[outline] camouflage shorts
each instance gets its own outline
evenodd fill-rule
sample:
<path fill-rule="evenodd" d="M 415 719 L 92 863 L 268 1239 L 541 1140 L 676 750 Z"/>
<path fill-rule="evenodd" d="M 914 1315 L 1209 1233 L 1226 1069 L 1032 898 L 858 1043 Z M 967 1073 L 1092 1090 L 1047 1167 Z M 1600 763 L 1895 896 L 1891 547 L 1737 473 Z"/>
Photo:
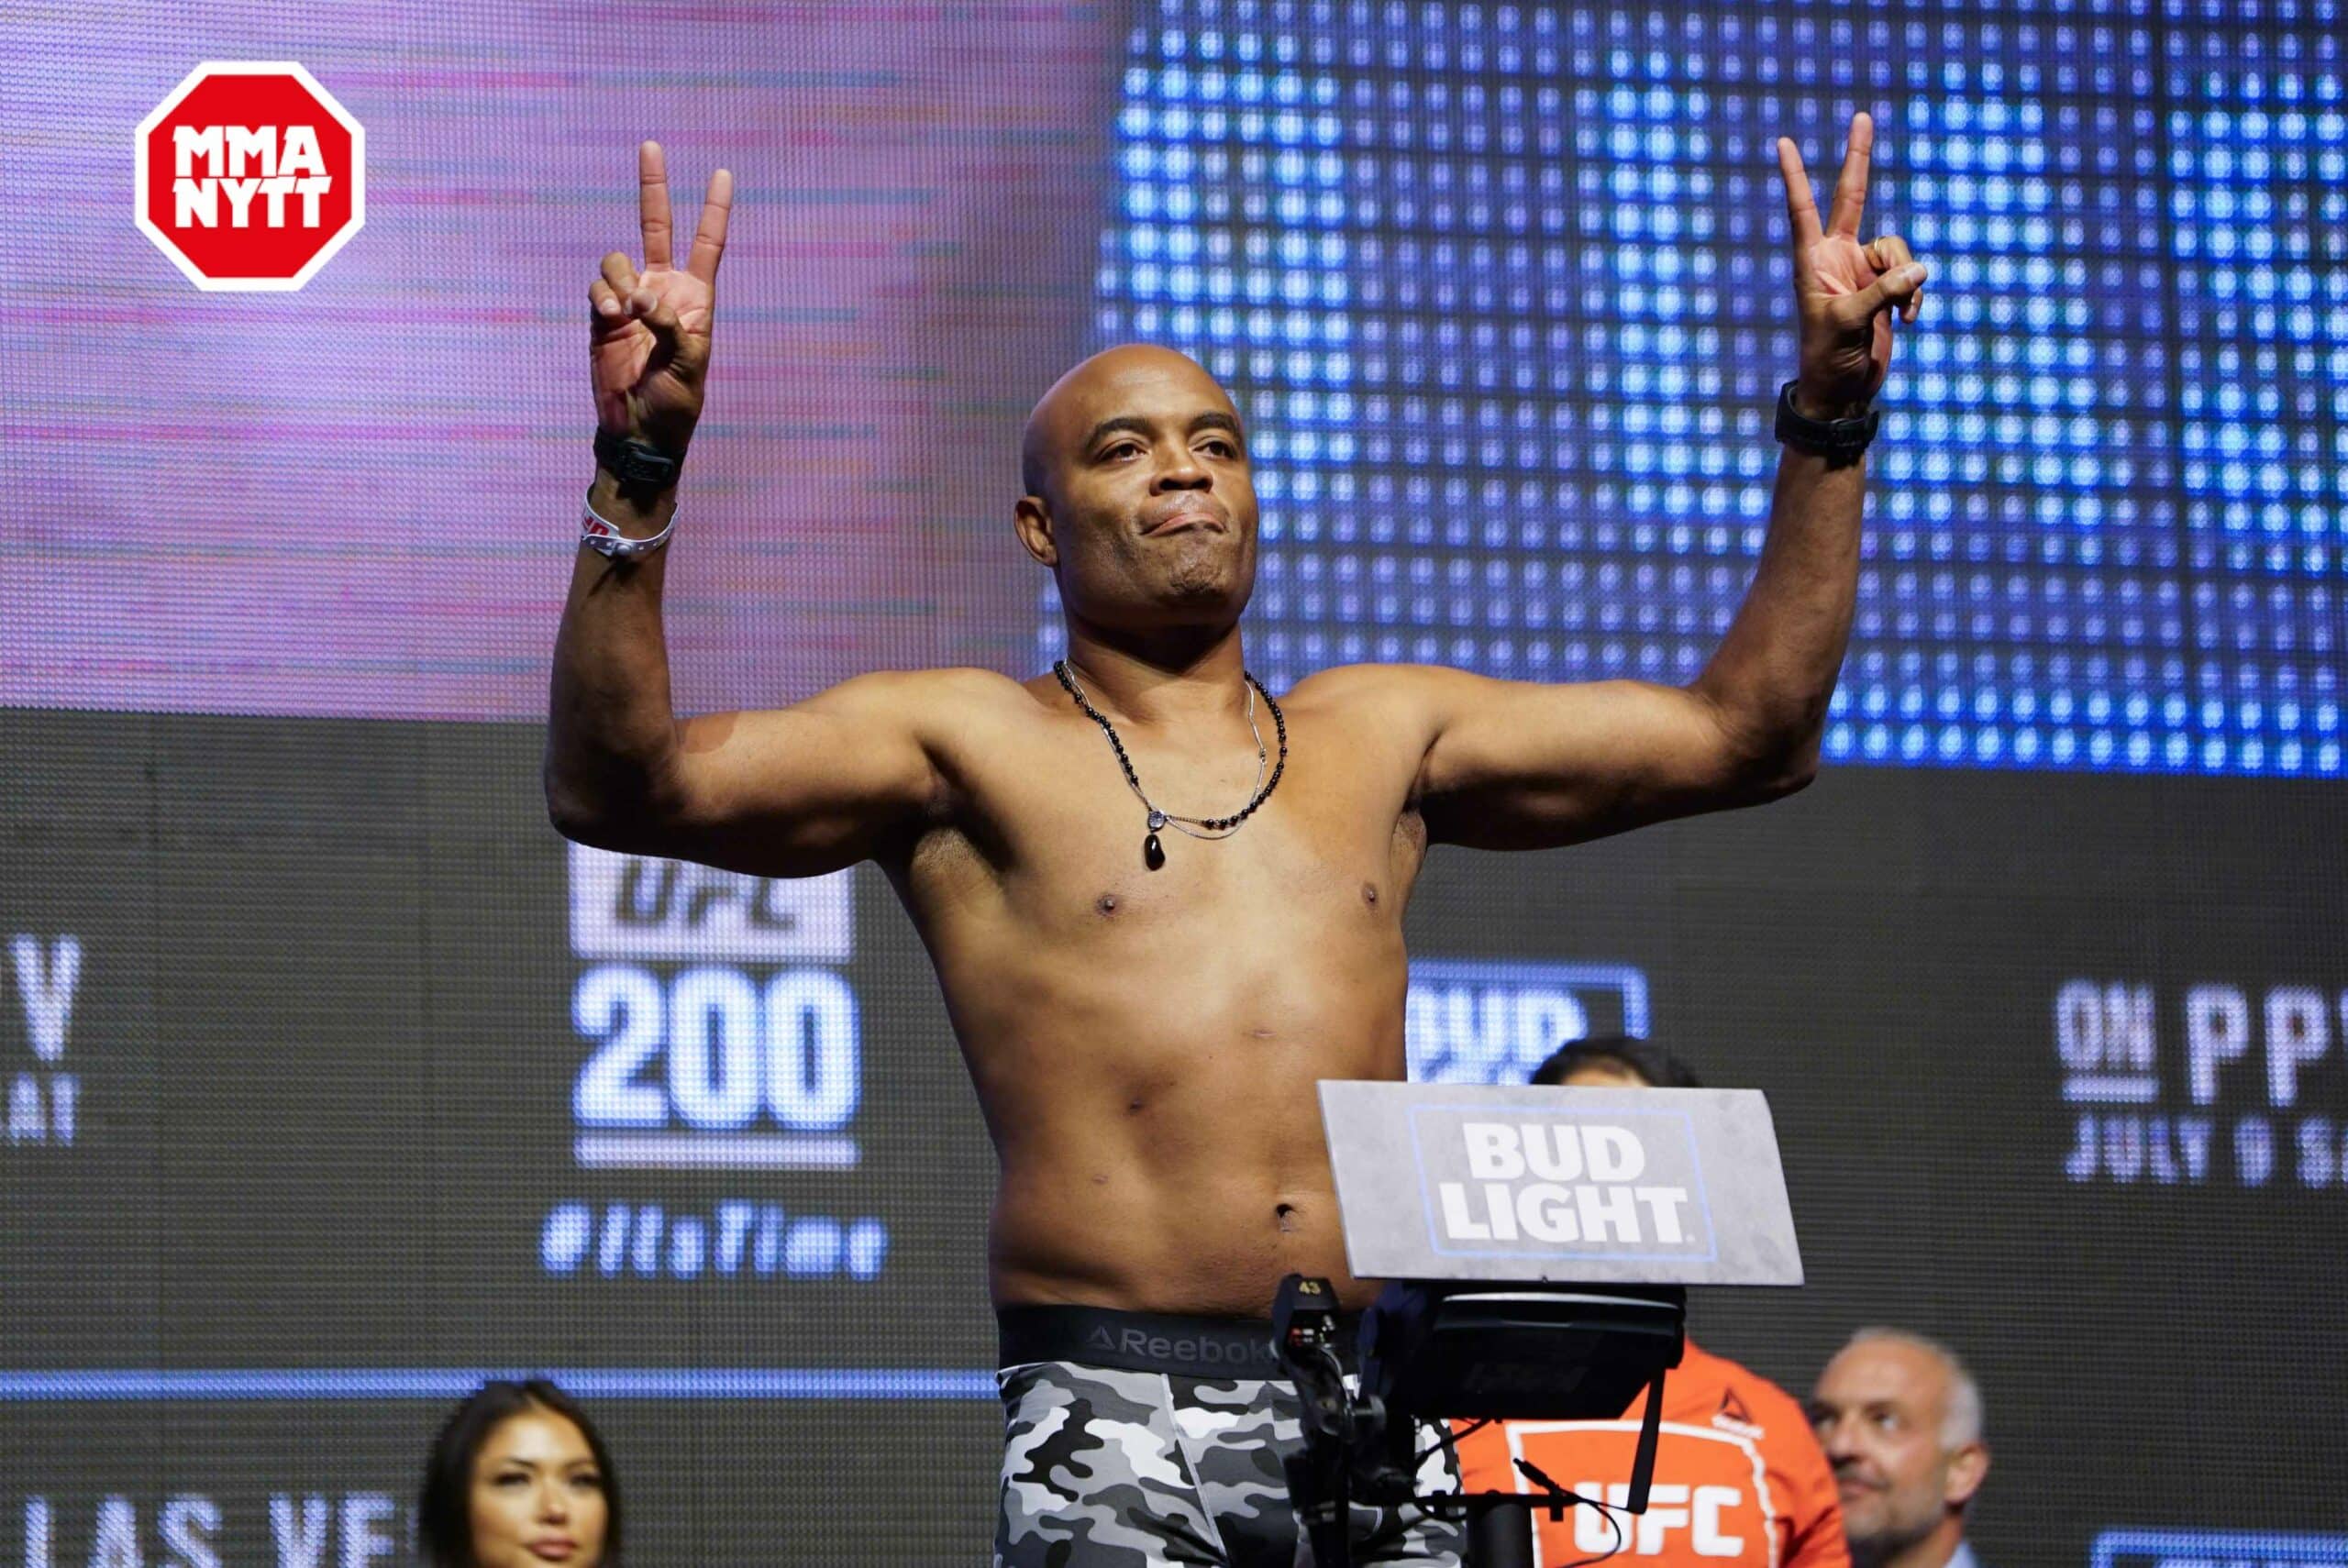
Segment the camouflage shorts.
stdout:
<path fill-rule="evenodd" d="M 1259 1378 L 1214 1378 L 1037 1361 L 1006 1367 L 997 1375 L 1005 1408 L 1006 1433 L 994 1561 L 997 1568 L 1129 1568 L 1163 1564 L 1212 1564 L 1237 1568 L 1309 1568 L 1312 1559 L 1292 1516 L 1282 1457 L 1301 1442 L 1298 1398 L 1290 1383 Z M 1411 1509 L 1357 1507 L 1352 1512 L 1356 1563 L 1459 1565 L 1459 1529 Z M 1425 1491 L 1455 1489 L 1447 1453 L 1437 1450 L 1421 1474 Z"/>

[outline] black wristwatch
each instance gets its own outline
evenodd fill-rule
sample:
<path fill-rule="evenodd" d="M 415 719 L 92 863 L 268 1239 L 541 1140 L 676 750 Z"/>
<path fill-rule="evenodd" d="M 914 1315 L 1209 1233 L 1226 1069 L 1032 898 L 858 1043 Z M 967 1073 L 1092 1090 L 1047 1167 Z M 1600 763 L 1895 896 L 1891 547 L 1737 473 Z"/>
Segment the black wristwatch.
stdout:
<path fill-rule="evenodd" d="M 674 483 L 681 466 L 681 458 L 647 442 L 619 436 L 598 425 L 593 439 L 593 453 L 599 464 L 614 474 L 623 490 L 658 492 Z"/>
<path fill-rule="evenodd" d="M 1872 406 L 1863 415 L 1833 420 L 1817 420 L 1800 413 L 1794 403 L 1795 381 L 1789 381 L 1782 387 L 1776 412 L 1775 438 L 1801 451 L 1825 458 L 1833 467 L 1846 466 L 1858 460 L 1877 435 L 1882 410 Z"/>

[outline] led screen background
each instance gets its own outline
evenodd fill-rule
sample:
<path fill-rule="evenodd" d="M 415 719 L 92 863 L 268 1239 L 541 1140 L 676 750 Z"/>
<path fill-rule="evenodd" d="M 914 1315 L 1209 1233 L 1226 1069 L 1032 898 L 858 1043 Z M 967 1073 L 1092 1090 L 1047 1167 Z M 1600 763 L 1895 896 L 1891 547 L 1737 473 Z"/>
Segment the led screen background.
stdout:
<path fill-rule="evenodd" d="M 764 887 L 576 853 L 544 824 L 537 727 L 584 456 L 583 289 L 598 255 L 633 241 L 633 143 L 666 142 L 682 213 L 721 162 L 739 180 L 710 416 L 692 453 L 668 618 L 683 706 L 783 702 L 855 670 L 955 661 L 1031 672 L 1057 646 L 1049 590 L 1007 537 L 1017 422 L 1050 377 L 1090 347 L 1135 336 L 1190 347 L 1233 386 L 1252 424 L 1267 531 L 1250 649 L 1275 688 L 1344 658 L 1428 658 L 1523 678 L 1690 674 L 1744 587 L 1767 494 L 1767 404 L 1790 363 L 1770 135 L 1789 130 L 1822 176 L 1855 104 L 1883 122 L 1873 215 L 1936 264 L 1931 322 L 1903 340 L 1876 480 L 1859 626 L 1819 785 L 1788 803 L 1548 856 L 1436 855 L 1410 911 L 1413 1070 L 1498 1079 L 1582 1030 L 1648 1032 L 1773 1098 L 1811 1286 L 1700 1299 L 1697 1336 L 1796 1387 L 1863 1320 L 1942 1331 L 1982 1371 L 1998 1461 L 1977 1531 L 1990 1560 L 2340 1554 L 2342 1203 L 2348 1200 L 2347 812 L 2337 791 L 2347 381 L 2340 21 L 2334 6 L 1246 6 L 630 10 L 65 8 L 39 17 L 0 70 L 11 193 L 0 227 L 28 270 L 0 303 L 0 431 L 21 487 L 0 589 L 0 1556 L 30 1563 L 382 1561 L 437 1411 L 484 1369 L 557 1368 L 609 1423 L 648 1562 L 968 1562 L 988 1530 L 995 1433 L 982 1272 L 991 1159 L 919 944 L 877 876 Z M 195 61 L 299 59 L 369 129 L 369 225 L 301 293 L 198 296 L 130 223 L 130 129 Z"/>
<path fill-rule="evenodd" d="M 689 706 L 770 705 L 879 664 L 1002 663 L 1024 652 L 1028 581 L 1005 568 L 1017 425 L 1032 395 L 1081 348 L 1091 225 L 1063 220 L 1095 209 L 1115 89 L 1105 13 L 1055 6 L 998 19 L 984 7 L 856 20 L 849 7 L 641 14 L 584 7 L 321 7 L 304 24 L 276 6 L 65 8 L 11 50 L 6 118 L 17 182 L 6 237 L 17 254 L 43 257 L 6 304 L 10 449 L 41 454 L 49 502 L 15 526 L 40 569 L 11 578 L 0 605 L 9 629 L 0 700 L 112 708 L 522 719 L 543 712 L 546 618 L 560 607 L 559 558 L 587 478 L 586 291 L 605 251 L 637 243 L 635 146 L 648 136 L 669 144 L 679 226 L 689 230 L 711 171 L 730 166 L 739 182 L 723 295 L 725 369 L 694 450 L 696 561 L 672 587 L 669 617 Z M 122 213 L 135 125 L 202 59 L 298 57 L 369 128 L 367 227 L 300 294 L 197 297 Z"/>
<path fill-rule="evenodd" d="M 1825 750 L 1831 759 L 1977 766 L 2338 775 L 2348 469 L 2348 143 L 2337 6 L 2136 4 L 1865 7 L 1299 6 L 1290 25 L 1261 29 L 1212 3 L 1174 6 L 1135 37 L 1118 120 L 1119 198 L 1102 252 L 1096 330 L 1180 343 L 1243 393 L 1268 508 L 1259 646 L 1277 677 L 1359 659 L 1443 661 L 1512 678 L 1693 677 L 1741 598 L 1768 510 L 1768 405 L 1793 359 L 1775 138 L 1792 134 L 1824 181 L 1852 103 L 1886 116 L 1869 213 L 1935 267 L 1934 324 L 1903 347 L 1859 624 Z"/>

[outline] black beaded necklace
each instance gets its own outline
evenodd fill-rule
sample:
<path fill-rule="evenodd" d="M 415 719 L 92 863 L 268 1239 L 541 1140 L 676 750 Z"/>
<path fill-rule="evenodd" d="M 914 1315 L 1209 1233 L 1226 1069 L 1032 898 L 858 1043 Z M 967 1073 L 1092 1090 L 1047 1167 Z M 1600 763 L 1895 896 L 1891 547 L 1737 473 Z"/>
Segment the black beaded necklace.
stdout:
<path fill-rule="evenodd" d="M 1289 750 L 1283 714 L 1277 702 L 1250 672 L 1242 671 L 1248 691 L 1248 722 L 1258 750 L 1258 784 L 1251 799 L 1236 814 L 1217 818 L 1182 817 L 1156 807 L 1144 791 L 1111 720 L 1094 708 L 1077 683 L 1067 659 L 1055 661 L 1053 671 L 1080 709 L 1102 729 L 1112 745 L 1128 786 L 1146 809 L 1148 832 L 1143 845 L 1146 867 L 1153 871 L 1163 866 L 1165 857 L 1158 832 L 1168 826 L 1195 838 L 1213 839 L 1229 836 L 1268 799 L 1282 777 Z M 1267 780 L 1264 770 L 1268 758 L 1254 717 L 1255 701 L 1259 695 L 1274 720 L 1278 742 L 1278 756 Z"/>

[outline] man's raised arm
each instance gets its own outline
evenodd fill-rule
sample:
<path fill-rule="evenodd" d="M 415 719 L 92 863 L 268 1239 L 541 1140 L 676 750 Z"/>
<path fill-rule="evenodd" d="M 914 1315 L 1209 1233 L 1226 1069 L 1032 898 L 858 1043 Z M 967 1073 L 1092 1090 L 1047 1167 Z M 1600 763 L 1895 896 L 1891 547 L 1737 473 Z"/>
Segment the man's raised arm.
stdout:
<path fill-rule="evenodd" d="M 709 715 L 679 723 L 673 712 L 659 602 L 677 474 L 703 406 L 710 357 L 714 279 L 723 252 L 733 183 L 725 170 L 714 174 L 685 268 L 674 268 L 664 155 L 649 141 L 638 151 L 644 268 L 615 250 L 590 288 L 591 363 L 598 421 L 597 469 L 554 657 L 544 779 L 549 817 L 565 836 L 607 848 L 687 858 L 768 875 L 817 875 L 879 852 L 922 817 L 938 793 L 938 777 L 919 737 L 925 677 L 888 675 L 858 678 L 787 711 Z"/>
<path fill-rule="evenodd" d="M 1823 725 L 1853 622 L 1865 488 L 1864 465 L 1853 454 L 1827 455 L 1850 431 L 1802 427 L 1861 416 L 1888 372 L 1895 312 L 1915 320 L 1925 271 L 1898 237 L 1859 241 L 1873 134 L 1868 116 L 1855 116 L 1831 212 L 1822 226 L 1799 152 L 1789 139 L 1777 144 L 1791 221 L 1800 351 L 1793 399 L 1797 428 L 1781 458 L 1766 544 L 1746 598 L 1704 671 L 1686 688 L 1621 679 L 1564 686 L 1496 681 L 1456 671 L 1417 670 L 1397 684 L 1429 739 L 1419 783 L 1420 804 L 1433 837 L 1492 848 L 1539 847 L 1589 839 L 1661 819 L 1768 800 L 1802 787 L 1815 772 Z"/>

